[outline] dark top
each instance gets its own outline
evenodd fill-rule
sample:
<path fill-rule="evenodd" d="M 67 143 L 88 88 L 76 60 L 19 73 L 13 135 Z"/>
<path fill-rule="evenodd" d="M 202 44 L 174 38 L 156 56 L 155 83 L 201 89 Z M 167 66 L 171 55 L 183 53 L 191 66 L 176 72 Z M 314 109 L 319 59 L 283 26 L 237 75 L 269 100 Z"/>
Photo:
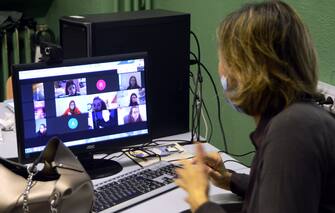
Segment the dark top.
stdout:
<path fill-rule="evenodd" d="M 116 126 L 117 124 L 117 113 L 115 109 L 111 109 L 113 110 L 109 110 L 109 120 L 107 121 L 104 120 L 102 113 L 102 111 L 92 112 L 93 122 L 93 128 L 96 129 L 108 127 L 112 126 Z"/>
<path fill-rule="evenodd" d="M 45 136 L 46 135 L 46 131 L 42 133 L 39 131 L 36 132 L 36 133 L 38 137 Z"/>
<path fill-rule="evenodd" d="M 129 106 L 135 106 L 139 105 L 137 101 L 135 102 L 130 102 Z"/>
<path fill-rule="evenodd" d="M 129 85 L 127 88 L 127 90 L 134 89 L 140 89 L 141 87 L 140 86 L 136 84 L 137 85 L 131 86 Z"/>
<path fill-rule="evenodd" d="M 326 213 L 335 213 L 335 120 L 330 113 L 316 105 L 309 103 L 295 103 L 276 115 L 271 117 L 263 117 L 256 129 L 250 136 L 253 143 L 256 149 L 256 153 L 253 160 L 250 175 L 233 174 L 230 187 L 233 192 L 244 197 L 243 213 L 297 213 L 302 212 L 315 213 L 319 212 Z M 217 205 L 211 202 L 206 202 L 195 213 L 212 212 L 226 212 Z"/>

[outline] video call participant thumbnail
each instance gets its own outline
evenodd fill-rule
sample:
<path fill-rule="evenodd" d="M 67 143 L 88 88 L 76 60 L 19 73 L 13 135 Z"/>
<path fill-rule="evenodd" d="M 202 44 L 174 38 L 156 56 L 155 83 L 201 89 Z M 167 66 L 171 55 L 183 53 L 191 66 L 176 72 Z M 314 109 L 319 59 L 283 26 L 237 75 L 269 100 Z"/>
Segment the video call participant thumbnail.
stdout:
<path fill-rule="evenodd" d="M 73 115 L 77 115 L 82 113 L 81 112 L 77 106 L 76 105 L 75 101 L 73 100 L 72 99 L 69 103 L 69 106 L 63 114 L 63 116 Z"/>
<path fill-rule="evenodd" d="M 139 105 L 138 100 L 137 94 L 136 93 L 132 93 L 130 96 L 129 106 L 135 106 Z"/>
<path fill-rule="evenodd" d="M 129 79 L 129 84 L 127 88 L 127 90 L 132 89 L 138 89 L 142 87 L 139 85 L 138 86 L 137 79 L 135 76 L 131 76 Z"/>
<path fill-rule="evenodd" d="M 104 110 L 96 112 L 94 110 L 92 113 L 93 128 L 96 129 L 104 128 L 118 125 L 117 120 L 117 111 L 116 109 L 113 109 L 109 110 Z"/>
<path fill-rule="evenodd" d="M 86 79 L 84 78 L 81 78 L 77 79 L 63 80 L 54 82 L 55 93 L 55 97 L 58 98 L 68 97 L 73 96 L 85 95 L 87 94 L 86 87 Z"/>
<path fill-rule="evenodd" d="M 90 119 L 92 119 L 92 125 L 94 125 L 89 127 L 89 128 L 93 128 L 95 129 L 108 127 L 117 125 L 117 110 L 115 109 L 107 109 L 105 101 L 104 101 L 98 96 L 93 99 L 92 110 L 91 114 L 89 118 Z"/>
<path fill-rule="evenodd" d="M 123 73 L 119 73 L 118 78 L 120 90 L 126 90 L 139 89 L 144 87 L 142 80 L 142 72 L 121 72 Z"/>
<path fill-rule="evenodd" d="M 124 117 L 124 122 L 125 124 L 139 122 L 143 121 L 141 116 L 140 111 L 138 106 L 132 106 L 130 109 L 129 114 Z"/>
<path fill-rule="evenodd" d="M 38 84 L 34 84 L 32 85 L 33 95 L 33 100 L 36 101 L 43 101 L 44 99 L 44 90 L 43 83 L 36 83 Z"/>
<path fill-rule="evenodd" d="M 76 84 L 71 80 L 69 80 L 66 82 L 65 91 L 65 95 L 68 96 L 75 96 L 80 95 L 80 93 L 77 88 Z"/>
<path fill-rule="evenodd" d="M 45 101 L 34 101 L 34 110 L 35 120 L 40 119 L 44 119 L 46 117 L 45 106 Z"/>
<path fill-rule="evenodd" d="M 37 132 L 36 131 L 37 136 L 41 137 L 42 136 L 46 135 L 47 131 L 46 124 L 42 123 L 42 125 L 41 123 Z"/>

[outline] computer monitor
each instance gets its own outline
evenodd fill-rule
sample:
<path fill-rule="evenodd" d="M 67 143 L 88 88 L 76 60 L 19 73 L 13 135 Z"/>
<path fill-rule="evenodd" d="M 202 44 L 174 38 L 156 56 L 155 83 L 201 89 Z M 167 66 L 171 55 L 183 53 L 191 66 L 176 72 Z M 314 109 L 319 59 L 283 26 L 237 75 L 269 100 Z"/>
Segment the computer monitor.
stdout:
<path fill-rule="evenodd" d="M 147 53 L 133 53 L 118 55 L 65 60 L 60 63 L 50 65 L 45 63 L 26 64 L 13 66 L 13 80 L 15 111 L 16 128 L 19 158 L 19 162 L 29 162 L 36 158 L 44 148 L 48 140 L 54 136 L 58 136 L 78 157 L 92 178 L 105 176 L 119 171 L 123 168 L 117 163 L 110 160 L 101 160 L 93 159 L 93 155 L 97 153 L 108 153 L 118 151 L 131 145 L 147 143 L 150 139 L 149 105 L 147 101 L 146 76 L 148 70 Z"/>

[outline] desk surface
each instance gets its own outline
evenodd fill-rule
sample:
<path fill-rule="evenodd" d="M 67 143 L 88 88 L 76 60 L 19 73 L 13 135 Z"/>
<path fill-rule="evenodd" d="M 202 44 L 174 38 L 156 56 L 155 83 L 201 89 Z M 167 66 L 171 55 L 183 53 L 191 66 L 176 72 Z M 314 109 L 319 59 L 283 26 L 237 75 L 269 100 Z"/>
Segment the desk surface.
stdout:
<path fill-rule="evenodd" d="M 1 136 L 2 134 L 3 142 L 0 142 L 0 156 L 4 158 L 17 158 L 18 156 L 16 140 L 16 135 L 15 131 L 0 131 Z M 14 113 L 7 108 L 3 103 L 0 103 L 0 118 L 2 119 L 6 118 L 6 114 L 13 115 Z"/>
<path fill-rule="evenodd" d="M 156 212 L 165 213 L 180 212 L 189 209 L 189 205 L 185 202 L 186 194 L 184 191 L 179 188 L 173 190 L 156 197 L 127 209 L 122 212 Z M 17 157 L 17 149 L 15 131 L 6 132 L 2 131 L 3 138 L 3 142 L 0 142 L 0 156 L 4 158 L 12 158 Z M 235 203 L 240 203 L 241 199 L 229 191 L 224 190 L 211 185 L 209 194 L 212 201 L 224 204 Z M 135 164 L 127 157 L 123 155 L 117 159 L 112 159 L 118 161 L 124 168 L 120 174 L 129 172 L 140 167 Z M 249 169 L 243 165 L 233 162 L 228 162 L 225 164 L 226 168 L 233 170 L 240 173 L 249 173 Z M 184 134 L 176 135 L 168 137 L 162 138 L 161 139 L 177 140 L 177 139 L 181 140 L 190 139 L 190 133 L 186 133 Z M 12 112 L 4 107 L 3 103 L 0 103 L 0 118 L 4 118 L 5 112 L 12 113 Z M 213 146 L 209 144 L 204 144 L 205 151 L 218 151 L 218 149 Z M 184 146 L 185 150 L 191 153 L 194 153 L 194 145 L 188 145 Z M 222 154 L 223 160 L 233 160 L 233 158 L 225 154 Z M 105 178 L 94 180 L 93 179 L 93 183 L 97 183 L 105 180 Z M 118 155 L 117 153 L 114 155 Z"/>

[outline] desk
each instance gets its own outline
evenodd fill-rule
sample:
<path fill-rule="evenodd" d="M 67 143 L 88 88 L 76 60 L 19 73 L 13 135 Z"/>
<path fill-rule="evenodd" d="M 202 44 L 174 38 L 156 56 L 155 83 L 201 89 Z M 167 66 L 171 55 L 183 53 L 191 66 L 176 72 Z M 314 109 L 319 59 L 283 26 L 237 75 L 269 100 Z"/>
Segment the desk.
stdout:
<path fill-rule="evenodd" d="M 179 188 L 173 190 L 156 197 L 127 209 L 123 211 L 128 213 L 133 212 L 155 212 L 166 213 L 181 212 L 185 210 L 189 209 L 189 205 L 185 202 L 186 194 L 184 191 Z M 212 185 L 211 184 L 209 193 L 210 195 L 210 200 L 217 202 L 221 204 L 237 204 L 242 202 L 239 197 L 229 191 L 223 190 Z M 17 157 L 17 150 L 15 132 L 11 131 L 12 132 L 2 132 L 3 136 L 4 142 L 0 144 L 0 157 L 10 158 Z M 135 169 L 139 169 L 138 165 L 134 164 L 129 158 L 123 155 L 117 159 L 112 159 L 118 161 L 124 168 L 120 174 L 128 172 Z M 249 169 L 242 165 L 234 162 L 227 162 L 225 165 L 227 168 L 235 171 L 239 173 L 249 173 Z M 190 138 L 190 133 L 186 133 L 178 135 L 162 138 L 162 140 L 167 139 L 171 140 L 175 139 L 184 140 Z M 4 105 L 0 102 L 0 118 L 3 118 L 5 112 L 11 112 L 7 109 L 4 109 Z M 213 146 L 209 144 L 204 144 L 205 151 L 218 151 L 218 149 Z M 184 145 L 185 150 L 191 153 L 195 153 L 194 145 Z M 233 158 L 225 154 L 222 155 L 223 160 L 233 160 Z M 105 178 L 94 180 L 93 179 L 93 183 L 97 183 L 105 180 Z M 118 153 L 114 154 L 118 156 Z"/>
<path fill-rule="evenodd" d="M 3 140 L 3 142 L 0 142 L 0 156 L 4 158 L 17 158 L 18 156 L 16 140 L 16 135 L 15 131 L 0 131 L 0 134 L 2 134 Z M 6 113 L 11 114 L 13 114 L 13 112 L 8 109 L 3 103 L 0 103 L 0 118 L 4 119 L 6 114 Z"/>

